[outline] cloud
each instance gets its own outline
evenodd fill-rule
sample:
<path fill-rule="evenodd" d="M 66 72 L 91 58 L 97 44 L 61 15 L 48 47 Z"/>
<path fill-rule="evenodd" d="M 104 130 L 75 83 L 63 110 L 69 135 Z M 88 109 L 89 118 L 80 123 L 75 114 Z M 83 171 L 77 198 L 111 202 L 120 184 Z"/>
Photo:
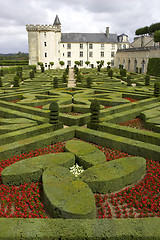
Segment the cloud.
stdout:
<path fill-rule="evenodd" d="M 159 0 L 134 0 L 130 1 L 126 0 L 111 0 L 113 1 L 105 0 L 69 0 L 71 1 L 63 0 L 12 0 L 1 1 L 0 16 L 0 30 L 1 34 L 0 45 L 0 52 L 15 51 L 28 51 L 28 44 L 27 33 L 25 27 L 26 24 L 53 24 L 56 14 L 59 15 L 62 26 L 62 32 L 98 32 L 105 31 L 105 27 L 109 26 L 112 33 L 122 34 L 123 32 L 129 35 L 130 39 L 133 39 L 135 30 L 140 27 L 147 26 L 160 21 L 159 12 Z"/>

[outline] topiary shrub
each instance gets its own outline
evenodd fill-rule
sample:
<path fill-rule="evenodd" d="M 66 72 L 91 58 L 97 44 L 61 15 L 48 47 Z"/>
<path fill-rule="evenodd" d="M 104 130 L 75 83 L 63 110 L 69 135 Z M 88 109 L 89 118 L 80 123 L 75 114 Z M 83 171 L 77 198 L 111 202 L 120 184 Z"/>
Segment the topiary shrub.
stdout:
<path fill-rule="evenodd" d="M 3 69 L 0 69 L 0 76 L 4 76 L 4 72 Z"/>
<path fill-rule="evenodd" d="M 19 87 L 19 79 L 17 75 L 14 77 L 14 87 Z"/>
<path fill-rule="evenodd" d="M 112 80 L 113 75 L 113 71 L 114 70 L 110 69 L 108 71 L 108 75 Z"/>
<path fill-rule="evenodd" d="M 127 86 L 131 86 L 132 84 L 131 80 L 132 78 L 129 74 L 127 77 Z"/>
<path fill-rule="evenodd" d="M 150 76 L 149 75 L 145 75 L 145 84 L 146 86 L 150 85 Z"/>
<path fill-rule="evenodd" d="M 77 76 L 76 79 L 77 77 L 77 82 L 81 82 L 82 76 L 80 73 L 81 72 L 78 72 Z"/>
<path fill-rule="evenodd" d="M 96 99 L 95 99 L 91 102 L 90 109 L 91 115 L 90 119 L 90 123 L 89 124 L 92 128 L 96 130 L 97 128 L 98 130 L 99 123 L 100 107 L 99 101 Z"/>
<path fill-rule="evenodd" d="M 142 71 L 142 68 L 139 68 L 139 72 L 141 75 Z"/>
<path fill-rule="evenodd" d="M 53 124 L 57 124 L 59 121 L 59 107 L 57 102 L 55 101 L 53 101 L 50 105 L 49 107 L 50 111 L 50 123 Z"/>
<path fill-rule="evenodd" d="M 91 88 L 92 81 L 91 77 L 87 77 L 86 81 L 87 83 L 87 88 Z"/>
<path fill-rule="evenodd" d="M 63 83 L 66 83 L 67 81 L 67 76 L 66 72 L 64 72 L 62 77 L 63 79 Z"/>
<path fill-rule="evenodd" d="M 121 79 L 123 79 L 123 77 L 126 77 L 126 71 L 127 73 L 126 69 L 122 69 L 121 67 L 120 71 Z"/>
<path fill-rule="evenodd" d="M 44 73 L 44 67 L 45 66 L 41 65 L 41 72 Z"/>
<path fill-rule="evenodd" d="M 22 80 L 22 71 L 17 71 L 17 76 L 20 77 L 18 78 Z"/>
<path fill-rule="evenodd" d="M 138 73 L 138 67 L 136 67 L 136 71 L 134 72 Z"/>
<path fill-rule="evenodd" d="M 154 94 L 156 97 L 160 96 L 160 82 L 156 82 L 154 85 Z"/>
<path fill-rule="evenodd" d="M 34 77 L 34 71 L 33 70 L 29 72 L 30 78 L 33 79 Z"/>
<path fill-rule="evenodd" d="M 56 77 L 54 77 L 53 82 L 53 86 L 54 88 L 58 88 L 58 78 Z"/>
<path fill-rule="evenodd" d="M 2 82 L 2 78 L 0 76 L 0 87 L 4 86 L 3 85 Z"/>

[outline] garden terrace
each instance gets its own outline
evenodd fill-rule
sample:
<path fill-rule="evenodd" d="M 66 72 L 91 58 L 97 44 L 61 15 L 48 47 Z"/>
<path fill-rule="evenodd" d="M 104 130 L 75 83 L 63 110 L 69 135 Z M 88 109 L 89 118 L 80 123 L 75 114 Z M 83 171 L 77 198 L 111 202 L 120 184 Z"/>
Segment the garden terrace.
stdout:
<path fill-rule="evenodd" d="M 125 80 L 121 82 L 119 70 L 114 70 L 114 75 L 113 79 L 109 78 L 107 71 L 102 69 L 99 74 L 96 69 L 88 69 L 81 70 L 82 76 L 82 82 L 78 82 L 76 87 L 71 89 L 67 88 L 67 83 L 63 83 L 62 77 L 64 70 L 60 70 L 49 70 L 44 73 L 37 72 L 34 79 L 29 79 L 29 70 L 23 70 L 24 79 L 20 83 L 20 87 L 11 87 L 15 73 L 6 73 L 2 78 L 3 85 L 0 89 L 0 152 L 1 170 L 4 169 L 12 163 L 48 153 L 63 152 L 65 144 L 70 140 L 75 139 L 94 144 L 99 150 L 105 154 L 107 161 L 123 158 L 137 157 L 146 159 L 146 174 L 134 184 L 128 185 L 123 189 L 109 193 L 103 194 L 95 193 L 96 213 L 96 217 L 92 219 L 62 219 L 48 218 L 43 208 L 38 208 L 39 213 L 35 214 L 27 213 L 14 215 L 10 218 L 6 218 L 6 210 L 3 206 L 3 196 L 1 196 L 1 224 L 0 239 L 56 239 L 60 238 L 65 239 L 140 239 L 160 238 L 159 226 L 160 222 L 159 217 L 160 210 L 159 205 L 160 199 L 159 195 L 160 179 L 159 174 L 160 144 L 159 97 L 154 97 L 154 83 L 159 80 L 151 76 L 151 82 L 149 86 L 145 86 L 144 76 L 139 74 L 133 75 L 133 83 L 136 83 L 136 87 L 128 86 Z M 50 103 L 54 101 L 58 102 L 59 108 L 59 119 L 62 123 L 60 129 L 55 128 L 50 122 Z M 95 126 L 90 121 L 90 104 L 93 99 L 97 99 L 100 104 L 99 123 L 95 131 Z M 144 121 L 144 129 L 131 128 L 127 126 L 128 121 L 132 121 L 138 117 Z M 86 87 L 86 79 L 89 75 L 94 79 L 90 89 Z M 26 184 L 26 189 L 34 188 L 39 190 L 38 183 L 31 183 L 31 186 Z M 15 191 L 14 199 L 21 199 L 17 197 L 19 186 L 11 186 Z M 53 83 L 53 78 L 58 76 L 58 88 L 54 88 Z M 12 190 L 1 184 L 1 189 L 5 189 L 6 195 Z M 34 205 L 41 206 L 40 200 L 35 200 Z M 35 193 L 34 198 L 42 200 L 40 196 Z M 11 200 L 6 197 L 7 201 Z M 27 194 L 25 198 L 29 198 Z"/>

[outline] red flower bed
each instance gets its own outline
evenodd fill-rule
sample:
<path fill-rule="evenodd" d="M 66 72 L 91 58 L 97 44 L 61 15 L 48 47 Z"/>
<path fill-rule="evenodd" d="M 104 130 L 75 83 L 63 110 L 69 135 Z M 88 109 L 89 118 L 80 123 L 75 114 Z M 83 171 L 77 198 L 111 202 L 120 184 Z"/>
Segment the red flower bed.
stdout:
<path fill-rule="evenodd" d="M 124 99 L 126 99 L 130 101 L 130 102 L 134 102 L 139 101 L 139 100 L 131 98 L 124 97 Z"/>
<path fill-rule="evenodd" d="M 34 107 L 37 108 L 42 109 L 43 105 L 41 106 Z"/>
<path fill-rule="evenodd" d="M 155 217 L 153 216 L 160 217 L 160 163 L 147 159 L 147 172 L 143 179 L 142 178 L 140 182 L 130 186 L 117 192 L 109 194 L 95 194 L 95 198 L 97 209 L 97 218 L 132 218 Z M 0 217 L 15 218 L 13 217 L 24 218 L 48 218 L 47 214 L 41 201 L 41 183 L 36 183 L 24 184 L 20 186 L 13 186 L 9 187 L 2 184 L 0 178 Z M 5 160 L 0 163 L 0 173 L 6 167 L 16 162 L 24 159 L 46 154 L 53 153 L 64 152 L 64 143 L 56 143 L 58 144 L 51 145 L 41 149 L 37 149 L 28 153 L 24 153 L 20 155 Z M 119 158 L 131 156 L 129 154 L 119 151 L 100 146 L 96 146 L 106 155 L 106 161 L 111 161 Z"/>
<path fill-rule="evenodd" d="M 136 118 L 125 122 L 120 123 L 120 125 L 134 128 L 144 130 L 151 131 L 147 129 L 146 130 L 144 122 L 139 118 Z"/>
<path fill-rule="evenodd" d="M 41 201 L 41 183 L 35 183 L 25 184 L 18 186 L 7 186 L 3 185 L 1 181 L 1 176 L 0 178 L 0 217 L 12 218 L 16 217 L 17 218 L 46 218 L 48 217 L 46 213 L 45 212 L 43 204 Z M 3 161 L 0 164 L 0 175 L 1 175 L 1 171 L 6 167 L 16 162 L 24 159 L 51 153 L 56 153 L 65 151 L 64 150 L 64 144 L 62 143 L 57 143 L 57 144 L 49 146 L 45 148 L 35 150 L 28 153 L 24 153 L 20 155 L 14 157 Z"/>
<path fill-rule="evenodd" d="M 112 107 L 113 106 L 105 106 L 104 104 L 105 109 Z"/>
<path fill-rule="evenodd" d="M 160 163 L 155 161 L 149 160 L 147 158 L 147 172 L 143 179 L 138 183 L 115 193 L 109 194 L 95 194 L 95 197 L 97 209 L 97 218 L 134 218 L 155 217 L 160 217 Z M 106 156 L 106 162 L 111 160 L 129 156 L 128 154 L 121 152 L 117 150 L 113 150 L 105 148 L 99 146 L 98 148 L 104 152 Z"/>
<path fill-rule="evenodd" d="M 13 100 L 8 102 L 14 103 L 19 102 L 17 101 L 21 101 L 17 99 L 18 100 Z"/>

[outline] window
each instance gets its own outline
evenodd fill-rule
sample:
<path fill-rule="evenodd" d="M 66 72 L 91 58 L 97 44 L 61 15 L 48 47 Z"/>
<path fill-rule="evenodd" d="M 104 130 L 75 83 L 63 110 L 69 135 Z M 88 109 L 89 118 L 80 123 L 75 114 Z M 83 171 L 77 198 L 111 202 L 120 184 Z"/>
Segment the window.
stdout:
<path fill-rule="evenodd" d="M 71 43 L 67 43 L 67 49 L 71 49 Z"/>
<path fill-rule="evenodd" d="M 46 32 L 44 32 L 44 37 L 46 37 Z"/>
<path fill-rule="evenodd" d="M 47 63 L 45 63 L 45 67 L 47 68 Z"/>
<path fill-rule="evenodd" d="M 115 52 L 111 52 L 111 57 L 115 57 Z"/>
<path fill-rule="evenodd" d="M 64 52 L 63 55 L 64 57 Z"/>
<path fill-rule="evenodd" d="M 93 44 L 89 43 L 89 49 L 93 49 Z"/>
<path fill-rule="evenodd" d="M 112 50 L 116 49 L 115 48 L 115 44 L 112 44 L 111 47 Z"/>
<path fill-rule="evenodd" d="M 45 57 L 47 57 L 47 53 L 45 53 Z"/>
<path fill-rule="evenodd" d="M 123 49 L 126 49 L 126 44 L 123 44 Z"/>
<path fill-rule="evenodd" d="M 104 52 L 101 52 L 101 57 L 104 57 Z"/>
<path fill-rule="evenodd" d="M 83 51 L 80 51 L 80 57 L 83 57 Z"/>
<path fill-rule="evenodd" d="M 71 66 L 71 61 L 67 61 L 67 65 L 70 66 Z"/>
<path fill-rule="evenodd" d="M 81 65 L 79 66 L 83 66 L 83 60 L 80 60 Z"/>
<path fill-rule="evenodd" d="M 104 44 L 101 44 L 101 49 L 104 49 Z"/>
<path fill-rule="evenodd" d="M 65 47 L 63 43 L 63 49 Z"/>
<path fill-rule="evenodd" d="M 67 57 L 71 57 L 71 52 L 67 52 Z"/>
<path fill-rule="evenodd" d="M 44 44 L 45 48 L 47 45 L 47 43 L 45 41 Z"/>
<path fill-rule="evenodd" d="M 89 57 L 93 57 L 93 52 L 89 52 Z"/>
<path fill-rule="evenodd" d="M 80 43 L 80 49 L 83 49 L 83 45 L 84 44 Z"/>

